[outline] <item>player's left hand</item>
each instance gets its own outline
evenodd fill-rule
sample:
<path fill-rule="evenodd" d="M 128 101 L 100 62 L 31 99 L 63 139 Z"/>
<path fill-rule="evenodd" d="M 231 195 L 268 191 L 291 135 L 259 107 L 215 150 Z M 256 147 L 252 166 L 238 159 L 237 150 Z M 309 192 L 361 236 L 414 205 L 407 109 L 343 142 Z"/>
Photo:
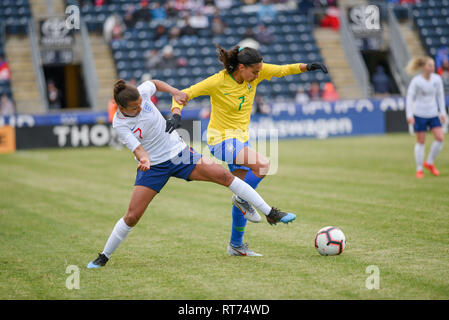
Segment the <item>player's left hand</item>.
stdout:
<path fill-rule="evenodd" d="M 306 65 L 307 71 L 311 71 L 320 69 L 321 70 L 325 73 L 328 73 L 328 69 L 327 68 L 323 63 L 319 62 L 313 62 Z"/>
<path fill-rule="evenodd" d="M 177 93 L 173 95 L 174 98 L 177 103 L 181 105 L 185 105 L 186 104 L 188 100 L 188 96 L 185 92 L 179 91 Z"/>
<path fill-rule="evenodd" d="M 446 122 L 446 116 L 445 115 L 441 115 L 440 118 L 442 124 L 444 125 Z"/>
<path fill-rule="evenodd" d="M 139 161 L 138 168 L 138 170 L 143 171 L 149 170 L 150 168 L 150 163 L 149 159 L 143 158 Z"/>
<path fill-rule="evenodd" d="M 165 132 L 167 132 L 170 134 L 176 129 L 180 127 L 181 125 L 181 117 L 180 115 L 175 113 L 176 114 L 172 114 L 166 121 L 166 128 Z"/>

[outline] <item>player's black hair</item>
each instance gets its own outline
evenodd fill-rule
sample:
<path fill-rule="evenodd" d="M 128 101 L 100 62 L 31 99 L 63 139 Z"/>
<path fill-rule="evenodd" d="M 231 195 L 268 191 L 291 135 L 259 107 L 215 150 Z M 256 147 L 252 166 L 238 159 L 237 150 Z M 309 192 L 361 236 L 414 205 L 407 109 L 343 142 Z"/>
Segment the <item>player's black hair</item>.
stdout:
<path fill-rule="evenodd" d="M 124 108 L 127 108 L 127 104 L 131 101 L 135 101 L 139 99 L 140 95 L 138 91 L 134 86 L 126 84 L 125 80 L 121 79 L 114 84 L 114 99 L 117 104 L 118 105 Z"/>
<path fill-rule="evenodd" d="M 227 71 L 231 74 L 237 69 L 239 64 L 243 64 L 244 66 L 248 66 L 253 65 L 259 63 L 263 61 L 262 55 L 255 49 L 249 47 L 241 48 L 237 46 L 230 50 L 226 50 L 219 45 L 215 44 L 218 50 L 218 58 L 222 63 Z"/>

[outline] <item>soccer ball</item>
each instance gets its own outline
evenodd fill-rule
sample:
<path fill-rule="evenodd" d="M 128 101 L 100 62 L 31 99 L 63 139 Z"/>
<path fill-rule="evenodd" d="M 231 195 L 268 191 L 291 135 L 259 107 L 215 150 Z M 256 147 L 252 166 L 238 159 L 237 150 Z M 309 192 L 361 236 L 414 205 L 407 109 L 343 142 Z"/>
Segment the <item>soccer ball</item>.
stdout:
<path fill-rule="evenodd" d="M 332 226 L 328 226 L 319 230 L 316 235 L 315 240 L 315 247 L 320 254 L 325 256 L 330 255 L 338 255 L 342 253 L 346 245 L 346 241 L 344 233 L 338 228 Z"/>

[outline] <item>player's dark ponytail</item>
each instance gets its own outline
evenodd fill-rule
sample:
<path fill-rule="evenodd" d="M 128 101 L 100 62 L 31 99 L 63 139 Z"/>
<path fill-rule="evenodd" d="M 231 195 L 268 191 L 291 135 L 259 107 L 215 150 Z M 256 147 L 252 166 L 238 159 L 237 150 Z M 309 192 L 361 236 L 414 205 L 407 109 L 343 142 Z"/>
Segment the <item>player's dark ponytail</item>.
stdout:
<path fill-rule="evenodd" d="M 121 79 L 114 84 L 114 99 L 117 104 L 118 105 L 124 108 L 127 108 L 127 104 L 131 101 L 135 101 L 139 99 L 140 95 L 138 91 L 134 86 L 126 84 L 125 80 Z"/>
<path fill-rule="evenodd" d="M 249 47 L 241 48 L 238 46 L 236 46 L 232 49 L 227 51 L 219 45 L 215 44 L 218 50 L 218 59 L 223 63 L 224 67 L 229 73 L 233 73 L 237 68 L 239 64 L 243 64 L 243 65 L 247 66 L 255 64 L 262 62 L 263 59 L 260 53 L 255 49 Z"/>

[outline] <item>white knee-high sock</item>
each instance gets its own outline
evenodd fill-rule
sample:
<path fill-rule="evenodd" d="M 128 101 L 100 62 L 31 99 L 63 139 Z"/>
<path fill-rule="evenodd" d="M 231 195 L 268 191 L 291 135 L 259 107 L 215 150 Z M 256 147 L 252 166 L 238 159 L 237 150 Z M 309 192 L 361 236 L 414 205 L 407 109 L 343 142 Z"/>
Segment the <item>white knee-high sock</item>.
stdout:
<path fill-rule="evenodd" d="M 431 147 L 430 151 L 428 155 L 427 162 L 429 164 L 433 164 L 435 159 L 442 149 L 443 145 L 443 142 L 435 140 L 432 144 Z"/>
<path fill-rule="evenodd" d="M 229 189 L 241 198 L 245 200 L 262 212 L 267 215 L 271 212 L 271 208 L 253 188 L 248 184 L 237 177 L 234 177 L 234 179 L 229 187 Z"/>
<path fill-rule="evenodd" d="M 104 249 L 103 252 L 104 255 L 109 258 L 110 256 L 116 249 L 125 239 L 129 233 L 131 231 L 132 227 L 130 227 L 125 223 L 123 218 L 121 218 L 116 224 L 111 234 L 108 239 Z"/>
<path fill-rule="evenodd" d="M 425 154 L 425 146 L 424 144 L 416 143 L 415 146 L 414 150 L 416 165 L 416 170 L 418 171 L 422 171 L 423 169 L 423 165 Z"/>

